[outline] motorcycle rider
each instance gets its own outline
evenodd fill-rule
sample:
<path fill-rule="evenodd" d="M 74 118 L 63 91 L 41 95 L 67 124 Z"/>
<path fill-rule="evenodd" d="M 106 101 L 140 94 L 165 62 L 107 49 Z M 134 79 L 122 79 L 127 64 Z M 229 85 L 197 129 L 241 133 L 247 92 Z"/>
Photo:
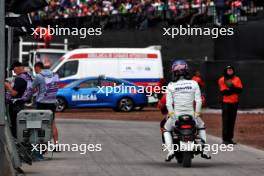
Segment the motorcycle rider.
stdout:
<path fill-rule="evenodd" d="M 178 117 L 185 114 L 193 115 L 195 119 L 196 125 L 198 129 L 200 138 L 201 138 L 203 143 L 206 143 L 206 133 L 204 123 L 200 118 L 202 105 L 200 88 L 196 81 L 190 79 L 189 75 L 189 71 L 188 64 L 183 60 L 178 60 L 173 63 L 172 67 L 173 77 L 173 82 L 168 83 L 166 98 L 166 104 L 168 111 L 169 118 L 165 124 L 165 130 L 164 134 L 165 144 L 168 150 L 168 154 L 165 160 L 167 162 L 171 160 L 174 156 L 174 150 L 172 136 L 172 132 Z M 204 159 L 211 159 L 211 156 L 204 150 L 201 155 Z M 193 104 L 195 100 L 195 106 Z"/>

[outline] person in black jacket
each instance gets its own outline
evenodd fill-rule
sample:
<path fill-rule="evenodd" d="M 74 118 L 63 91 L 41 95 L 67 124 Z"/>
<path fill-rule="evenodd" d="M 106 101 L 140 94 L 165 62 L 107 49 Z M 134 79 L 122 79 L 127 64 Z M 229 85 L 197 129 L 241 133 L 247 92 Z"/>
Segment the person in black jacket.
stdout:
<path fill-rule="evenodd" d="M 217 16 L 217 20 L 216 24 L 218 25 L 222 25 L 223 24 L 223 20 L 226 6 L 226 0 L 214 0 L 216 11 Z"/>

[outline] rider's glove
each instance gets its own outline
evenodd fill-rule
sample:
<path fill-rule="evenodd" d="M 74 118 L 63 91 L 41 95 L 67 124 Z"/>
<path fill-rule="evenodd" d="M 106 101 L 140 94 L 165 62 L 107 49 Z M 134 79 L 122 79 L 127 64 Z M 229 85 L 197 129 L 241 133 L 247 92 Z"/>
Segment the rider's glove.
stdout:
<path fill-rule="evenodd" d="M 174 116 L 176 114 L 173 112 L 169 112 L 168 115 L 169 118 Z"/>
<path fill-rule="evenodd" d="M 197 118 L 201 116 L 201 113 L 199 112 L 195 112 L 194 115 L 195 118 Z"/>

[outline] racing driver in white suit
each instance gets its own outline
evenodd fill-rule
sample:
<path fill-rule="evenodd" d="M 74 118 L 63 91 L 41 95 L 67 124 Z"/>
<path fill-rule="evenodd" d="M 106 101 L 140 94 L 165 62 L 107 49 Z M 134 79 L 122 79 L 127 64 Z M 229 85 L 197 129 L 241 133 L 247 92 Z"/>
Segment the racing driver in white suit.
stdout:
<path fill-rule="evenodd" d="M 203 143 L 207 142 L 206 141 L 206 133 L 204 123 L 200 118 L 202 105 L 201 95 L 199 86 L 197 82 L 189 79 L 189 71 L 188 64 L 183 60 L 178 60 L 173 63 L 172 67 L 173 77 L 173 82 L 168 83 L 166 98 L 166 104 L 168 111 L 169 118 L 165 124 L 164 128 L 165 128 L 164 136 L 165 142 L 165 146 L 166 144 L 168 150 L 168 154 L 166 157 L 165 161 L 170 161 L 174 156 L 174 150 L 172 136 L 171 132 L 172 132 L 178 117 L 181 115 L 188 114 L 194 116 L 197 127 L 199 131 L 199 135 Z M 211 157 L 207 152 L 203 151 L 201 155 L 203 158 L 210 159 Z M 195 101 L 195 106 L 194 104 Z"/>

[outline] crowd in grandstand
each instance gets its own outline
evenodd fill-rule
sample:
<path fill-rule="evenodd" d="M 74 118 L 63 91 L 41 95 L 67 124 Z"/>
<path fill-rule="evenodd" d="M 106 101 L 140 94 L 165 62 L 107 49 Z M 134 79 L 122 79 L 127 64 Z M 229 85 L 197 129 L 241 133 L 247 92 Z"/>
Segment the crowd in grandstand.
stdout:
<path fill-rule="evenodd" d="M 245 11 L 245 7 L 254 7 L 254 2 L 259 0 L 51 0 L 49 6 L 42 11 L 37 12 L 33 15 L 36 20 L 43 19 L 48 19 L 69 18 L 74 17 L 97 16 L 101 17 L 117 15 L 137 14 L 139 16 L 145 18 L 149 20 L 159 18 L 165 19 L 174 24 L 177 23 L 193 24 L 200 17 L 213 16 L 213 15 L 217 16 L 216 21 L 217 23 L 222 24 L 223 22 L 223 16 L 227 13 L 232 13 L 230 20 L 236 20 L 235 18 Z"/>

